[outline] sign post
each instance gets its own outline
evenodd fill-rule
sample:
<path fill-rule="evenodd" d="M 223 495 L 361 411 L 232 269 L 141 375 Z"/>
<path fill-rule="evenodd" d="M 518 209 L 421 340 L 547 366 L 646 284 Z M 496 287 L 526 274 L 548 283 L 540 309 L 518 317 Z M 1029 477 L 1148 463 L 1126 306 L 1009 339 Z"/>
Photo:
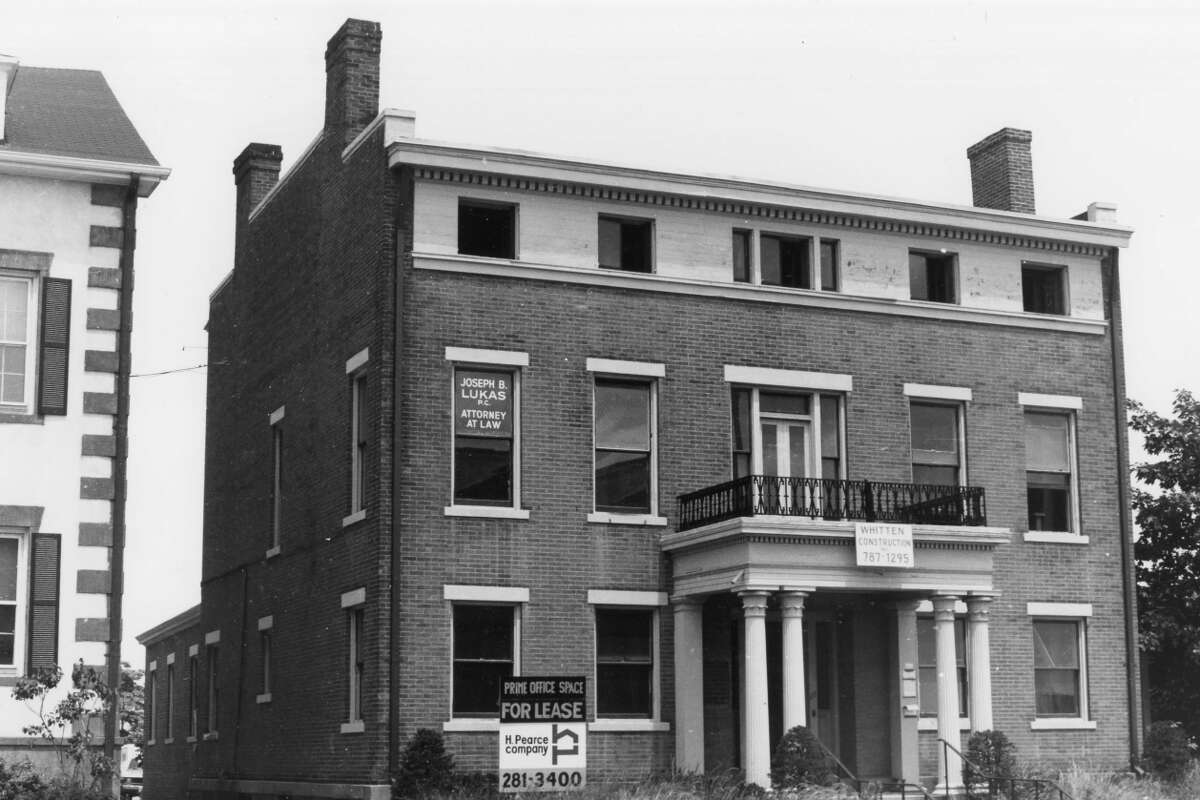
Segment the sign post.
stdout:
<path fill-rule="evenodd" d="M 515 677 L 502 680 L 500 702 L 501 711 L 499 739 L 499 787 L 501 792 L 565 791 L 583 788 L 586 783 L 586 680 L 581 677 Z"/>

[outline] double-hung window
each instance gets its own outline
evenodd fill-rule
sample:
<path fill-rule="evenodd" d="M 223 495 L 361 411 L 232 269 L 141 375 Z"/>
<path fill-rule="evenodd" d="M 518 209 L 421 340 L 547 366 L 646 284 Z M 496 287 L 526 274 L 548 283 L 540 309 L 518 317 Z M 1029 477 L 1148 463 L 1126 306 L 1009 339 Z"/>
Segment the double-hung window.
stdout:
<path fill-rule="evenodd" d="M 654 226 L 653 221 L 649 219 L 600 215 L 598 221 L 598 264 L 602 268 L 633 272 L 649 273 L 653 272 L 654 257 L 653 252 Z"/>
<path fill-rule="evenodd" d="M 839 291 L 839 241 L 835 239 L 812 237 L 803 235 L 760 232 L 744 229 L 734 229 L 732 233 L 733 281 L 755 283 L 763 285 L 829 291 Z"/>
<path fill-rule="evenodd" d="M 668 602 L 664 593 L 646 591 L 590 590 L 587 597 L 594 610 L 595 634 L 596 722 L 611 729 L 648 724 L 642 721 L 658 720 L 660 711 L 659 688 L 658 629 L 660 608 Z"/>
<path fill-rule="evenodd" d="M 519 675 L 521 605 L 529 600 L 528 588 L 519 587 L 460 586 L 446 585 L 443 598 L 450 602 L 452 663 L 450 709 L 452 718 L 498 718 L 501 681 L 505 678 Z"/>
<path fill-rule="evenodd" d="M 345 615 L 346 624 L 345 653 L 346 674 L 347 722 L 341 723 L 340 732 L 344 734 L 355 734 L 364 732 L 364 701 L 366 696 L 364 688 L 365 674 L 365 651 L 366 647 L 365 630 L 366 590 L 364 586 L 356 589 L 342 593 L 340 603 Z"/>
<path fill-rule="evenodd" d="M 47 277 L 51 256 L 45 253 L 5 251 L 4 268 L 0 270 L 0 422 L 17 417 L 66 414 L 72 280 Z"/>
<path fill-rule="evenodd" d="M 963 436 L 962 407 L 956 404 L 939 403 L 913 400 L 910 404 L 912 469 L 913 483 L 925 485 L 960 486 L 963 482 L 961 453 Z"/>
<path fill-rule="evenodd" d="M 957 285 L 957 254 L 940 251 L 929 251 L 909 250 L 910 295 L 913 300 L 919 300 L 952 304 L 958 302 Z"/>
<path fill-rule="evenodd" d="M 270 512 L 270 531 L 267 554 L 271 557 L 279 552 L 281 544 L 283 505 L 284 434 L 282 425 L 285 414 L 285 407 L 281 406 L 269 415 L 271 438 L 271 457 Z"/>
<path fill-rule="evenodd" d="M 158 725 L 156 717 L 158 693 L 157 662 L 152 660 L 146 673 L 144 692 L 144 708 L 146 723 L 146 744 L 154 744 L 157 739 Z"/>
<path fill-rule="evenodd" d="M 164 743 L 173 743 L 174 727 L 175 689 L 175 653 L 170 653 L 167 657 L 165 694 L 165 720 L 163 729 L 165 738 Z"/>
<path fill-rule="evenodd" d="M 260 690 L 256 697 L 256 702 L 260 704 L 271 702 L 272 666 L 272 648 L 273 616 L 266 616 L 258 619 L 260 667 Z"/>
<path fill-rule="evenodd" d="M 188 734 L 188 740 L 194 742 L 199 736 L 200 673 L 199 660 L 199 645 L 192 645 L 189 649 L 188 674 L 188 705 L 189 711 Z"/>
<path fill-rule="evenodd" d="M 920 712 L 922 717 L 937 717 L 938 703 L 936 644 L 936 624 L 934 618 L 929 616 L 917 616 L 918 667 L 918 688 Z M 964 717 L 968 716 L 968 676 L 966 654 L 966 627 L 964 618 L 956 617 L 954 621 L 954 634 L 956 658 L 956 679 L 959 702 L 960 716 Z"/>
<path fill-rule="evenodd" d="M 369 358 L 369 349 L 365 348 L 346 361 L 346 370 L 349 380 L 349 428 L 350 498 L 348 514 L 343 520 L 343 526 L 362 520 L 366 514 L 367 456 L 368 441 L 367 424 L 367 366 Z"/>
<path fill-rule="evenodd" d="M 1064 411 L 1027 409 L 1024 413 L 1028 525 L 1030 531 L 1072 532 L 1078 528 L 1074 520 L 1076 507 L 1075 490 L 1075 476 L 1074 415 Z"/>
<path fill-rule="evenodd" d="M 1026 312 L 1061 315 L 1067 314 L 1067 270 L 1065 266 L 1029 263 L 1025 262 L 1021 267 L 1023 307 Z"/>
<path fill-rule="evenodd" d="M 657 381 L 666 374 L 662 364 L 589 358 L 586 367 L 595 375 L 593 391 L 594 426 L 594 521 L 603 521 L 602 515 L 628 515 L 651 516 L 657 513 Z"/>
<path fill-rule="evenodd" d="M 212 739 L 217 737 L 219 722 L 220 681 L 219 658 L 219 632 L 213 632 L 206 635 L 206 644 L 205 649 L 207 669 L 207 730 L 203 738 Z"/>
<path fill-rule="evenodd" d="M 24 622 L 29 609 L 25 601 L 27 592 L 26 585 L 27 578 L 25 566 L 28 560 L 25 544 L 26 537 L 21 532 L 0 529 L 0 675 L 16 675 L 24 670 L 22 647 L 24 635 Z"/>
<path fill-rule="evenodd" d="M 0 410 L 30 414 L 34 384 L 34 357 L 36 350 L 36 317 L 34 301 L 35 280 L 13 274 L 0 272 Z"/>
<path fill-rule="evenodd" d="M 1086 621 L 1093 611 L 1090 604 L 1073 603 L 1029 602 L 1026 608 L 1031 620 L 1033 642 L 1034 718 L 1033 729 L 1093 728 L 1096 724 L 1088 719 Z"/>
<path fill-rule="evenodd" d="M 445 510 L 448 515 L 526 517 L 520 508 L 520 368 L 528 365 L 528 354 L 515 352 L 446 347 L 446 358 L 453 363 L 452 375 L 453 439 L 452 462 L 452 505 Z"/>

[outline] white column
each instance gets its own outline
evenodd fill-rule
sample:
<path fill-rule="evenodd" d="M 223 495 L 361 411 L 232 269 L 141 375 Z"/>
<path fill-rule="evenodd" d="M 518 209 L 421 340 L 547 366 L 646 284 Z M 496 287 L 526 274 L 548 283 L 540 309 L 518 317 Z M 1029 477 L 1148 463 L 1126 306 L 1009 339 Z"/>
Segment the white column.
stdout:
<path fill-rule="evenodd" d="M 770 787 L 769 773 L 770 767 L 765 618 L 769 593 L 762 591 L 739 592 L 743 605 L 744 655 L 743 665 L 742 750 L 742 766 L 747 783 L 756 783 L 765 789 Z"/>
<path fill-rule="evenodd" d="M 785 732 L 798 725 L 807 726 L 803 624 L 803 615 L 806 592 L 790 591 L 781 593 L 782 626 L 783 698 L 782 719 Z"/>
<path fill-rule="evenodd" d="M 967 637 L 970 707 L 969 712 L 973 731 L 991 730 L 993 726 L 990 657 L 989 622 L 991 596 L 968 597 Z"/>
<path fill-rule="evenodd" d="M 956 596 L 939 595 L 933 598 L 935 625 L 938 704 L 937 729 L 939 738 L 961 750 L 961 738 L 959 724 L 960 713 L 958 688 L 956 647 L 954 629 Z M 962 764 L 960 756 L 956 752 L 947 749 L 938 742 L 939 766 L 937 792 L 949 794 L 962 790 Z"/>
<path fill-rule="evenodd" d="M 676 767 L 680 772 L 700 774 L 704 772 L 704 717 L 703 692 L 702 599 L 689 597 L 674 600 L 674 655 L 675 677 Z"/>
<path fill-rule="evenodd" d="M 892 772 L 909 783 L 920 784 L 919 753 L 919 672 L 917 642 L 917 599 L 903 599 L 893 605 L 894 621 L 894 637 L 890 651 L 892 668 L 894 673 L 890 694 L 893 703 L 891 717 L 892 749 Z"/>

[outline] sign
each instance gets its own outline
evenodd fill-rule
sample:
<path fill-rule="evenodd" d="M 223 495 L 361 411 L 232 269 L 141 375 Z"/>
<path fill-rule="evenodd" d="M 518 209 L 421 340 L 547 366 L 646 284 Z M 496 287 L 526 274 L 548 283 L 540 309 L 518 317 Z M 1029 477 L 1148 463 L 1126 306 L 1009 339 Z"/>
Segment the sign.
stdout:
<path fill-rule="evenodd" d="M 457 369 L 455 373 L 455 433 L 464 435 L 507 438 L 513 435 L 512 413 L 513 373 L 503 372 Z"/>
<path fill-rule="evenodd" d="M 578 677 L 515 677 L 502 680 L 500 700 L 499 767 L 500 792 L 562 791 L 583 788 L 586 784 L 586 679 Z"/>
<path fill-rule="evenodd" d="M 914 551 L 911 525 L 894 523 L 860 523 L 855 524 L 855 534 L 857 565 L 869 567 L 914 568 Z"/>

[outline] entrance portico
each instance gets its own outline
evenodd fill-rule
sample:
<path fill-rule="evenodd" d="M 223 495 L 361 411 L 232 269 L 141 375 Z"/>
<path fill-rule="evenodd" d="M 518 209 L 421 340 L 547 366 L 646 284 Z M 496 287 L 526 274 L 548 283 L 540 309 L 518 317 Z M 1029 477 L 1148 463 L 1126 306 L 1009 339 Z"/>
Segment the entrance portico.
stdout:
<path fill-rule="evenodd" d="M 727 764 L 741 766 L 748 780 L 769 787 L 770 756 L 779 733 L 798 725 L 809 725 L 830 751 L 855 768 L 859 778 L 889 778 L 917 784 L 934 776 L 921 774 L 918 751 L 920 709 L 916 619 L 921 601 L 932 601 L 936 644 L 937 736 L 958 747 L 960 742 L 959 647 L 955 634 L 955 613 L 966 601 L 970 674 L 967 685 L 972 730 L 991 728 L 991 700 L 987 609 L 992 596 L 992 551 L 1008 538 L 1008 531 L 983 527 L 913 526 L 914 566 L 908 569 L 865 568 L 856 566 L 853 522 L 752 517 L 727 520 L 663 536 L 663 548 L 672 554 L 674 581 L 677 733 L 675 762 L 681 770 L 700 771 Z M 726 708 L 714 705 L 726 682 L 736 738 L 726 742 L 704 714 L 726 715 Z M 937 763 L 939 793 L 961 790 L 961 764 L 951 750 L 949 763 Z"/>

